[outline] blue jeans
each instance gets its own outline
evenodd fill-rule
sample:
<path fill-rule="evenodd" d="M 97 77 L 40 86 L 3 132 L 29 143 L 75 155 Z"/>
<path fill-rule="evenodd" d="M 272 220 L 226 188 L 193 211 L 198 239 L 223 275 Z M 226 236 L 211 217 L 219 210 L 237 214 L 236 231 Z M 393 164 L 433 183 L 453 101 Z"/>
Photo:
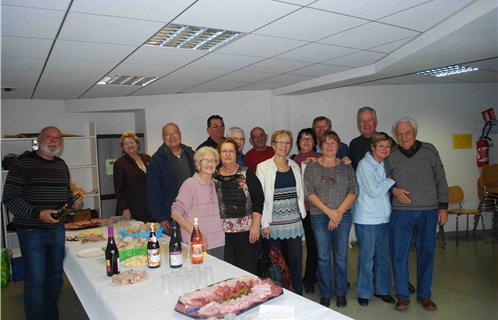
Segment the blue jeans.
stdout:
<path fill-rule="evenodd" d="M 381 295 L 386 295 L 390 294 L 391 282 L 391 272 L 389 252 L 389 223 L 375 225 L 355 224 L 355 228 L 360 248 L 358 264 L 358 283 L 357 294 L 359 298 L 370 299 L 373 293 Z M 373 285 L 373 280 L 376 283 Z"/>
<path fill-rule="evenodd" d="M 337 228 L 332 231 L 328 230 L 329 217 L 324 214 L 315 215 L 311 215 L 311 224 L 316 241 L 318 256 L 318 270 L 319 286 L 322 297 L 332 297 L 334 294 L 338 296 L 346 296 L 347 292 L 347 249 L 350 229 L 352 222 L 352 215 L 349 210 L 342 218 L 341 222 Z M 333 248 L 334 258 L 334 268 L 332 264 L 331 252 Z"/>
<path fill-rule="evenodd" d="M 62 284 L 63 264 L 65 252 L 65 233 L 64 226 L 61 224 L 54 228 L 46 229 L 18 229 L 17 232 L 23 261 L 24 273 L 24 307 L 26 319 L 39 319 L 43 320 L 58 319 L 59 314 L 57 304 Z"/>
<path fill-rule="evenodd" d="M 417 269 L 417 297 L 427 299 L 431 298 L 431 290 L 434 260 L 436 240 L 436 228 L 438 221 L 438 209 L 415 211 L 402 210 L 393 210 L 390 220 L 389 229 L 391 258 L 393 267 L 396 291 L 396 297 L 409 300 L 408 279 L 408 259 L 410 252 L 410 247 L 414 228 L 416 235 Z"/>

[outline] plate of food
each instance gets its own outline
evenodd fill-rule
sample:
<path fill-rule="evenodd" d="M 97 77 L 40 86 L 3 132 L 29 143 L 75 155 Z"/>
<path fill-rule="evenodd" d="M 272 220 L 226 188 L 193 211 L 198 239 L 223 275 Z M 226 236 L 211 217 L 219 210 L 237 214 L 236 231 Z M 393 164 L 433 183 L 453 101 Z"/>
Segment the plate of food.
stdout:
<path fill-rule="evenodd" d="M 237 315 L 258 306 L 263 303 L 279 296 L 283 293 L 283 289 L 279 286 L 273 283 L 271 279 L 261 279 L 258 277 L 250 275 L 225 280 L 184 295 L 180 296 L 174 310 L 194 319 L 203 319 L 214 318 L 223 319 L 224 315 L 232 313 Z"/>
<path fill-rule="evenodd" d="M 109 279 L 109 283 L 114 286 L 126 286 L 142 284 L 144 282 L 148 279 L 148 273 L 146 270 L 142 270 L 130 269 L 131 270 L 126 270 L 114 275 Z"/>
<path fill-rule="evenodd" d="M 109 223 L 113 221 L 108 218 L 91 218 L 93 219 L 79 221 L 77 222 L 73 222 L 65 223 L 65 226 L 66 230 L 79 230 L 83 229 L 90 228 L 98 227 L 107 223 Z"/>
<path fill-rule="evenodd" d="M 147 263 L 147 256 L 142 255 L 138 255 L 127 259 L 121 262 L 121 266 L 125 267 L 126 268 L 138 267 L 145 266 Z"/>
<path fill-rule="evenodd" d="M 76 253 L 77 256 L 83 258 L 92 258 L 97 257 L 104 256 L 104 250 L 103 252 L 102 248 L 86 248 Z"/>

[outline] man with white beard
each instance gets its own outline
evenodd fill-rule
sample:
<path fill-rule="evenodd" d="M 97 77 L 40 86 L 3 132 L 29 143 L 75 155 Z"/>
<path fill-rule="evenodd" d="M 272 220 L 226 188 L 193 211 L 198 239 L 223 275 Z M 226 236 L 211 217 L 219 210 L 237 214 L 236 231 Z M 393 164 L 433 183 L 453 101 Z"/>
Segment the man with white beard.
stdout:
<path fill-rule="evenodd" d="M 64 160 L 58 157 L 62 151 L 63 143 L 61 131 L 55 127 L 51 126 L 42 129 L 38 137 L 39 148 L 35 151 L 27 151 L 15 159 L 6 179 L 3 195 L 3 202 L 9 212 L 13 214 L 23 260 L 24 270 L 24 305 L 26 319 L 57 319 L 59 314 L 57 304 L 63 280 L 62 276 L 65 245 L 65 231 L 62 221 L 56 220 L 52 215 L 72 197 L 69 185 L 70 181 L 69 170 Z M 77 208 L 81 207 L 82 203 L 80 199 L 72 206 Z"/>

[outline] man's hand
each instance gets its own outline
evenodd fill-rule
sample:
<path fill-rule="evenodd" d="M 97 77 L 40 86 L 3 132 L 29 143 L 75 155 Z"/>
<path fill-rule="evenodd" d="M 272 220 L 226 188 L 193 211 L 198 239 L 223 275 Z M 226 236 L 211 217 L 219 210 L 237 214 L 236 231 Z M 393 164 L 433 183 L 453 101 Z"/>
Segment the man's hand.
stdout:
<path fill-rule="evenodd" d="M 411 200 L 408 195 L 410 194 L 410 192 L 404 189 L 396 187 L 395 186 L 392 190 L 393 195 L 399 200 L 399 202 L 406 205 L 411 203 Z"/>
<path fill-rule="evenodd" d="M 448 210 L 446 209 L 439 209 L 439 224 L 444 226 L 447 223 L 448 219 Z"/>
<path fill-rule="evenodd" d="M 165 221 L 161 221 L 160 224 L 163 228 L 164 230 L 163 232 L 168 235 L 172 234 L 170 232 L 171 227 L 170 222 L 169 220 L 163 220 Z"/>
<path fill-rule="evenodd" d="M 346 165 L 348 165 L 352 163 L 351 159 L 349 157 L 345 156 L 340 160 Z"/>
<path fill-rule="evenodd" d="M 45 209 L 40 211 L 39 218 L 42 222 L 55 224 L 59 222 L 59 220 L 54 219 L 51 215 L 57 212 L 57 210 L 49 209 Z"/>
<path fill-rule="evenodd" d="M 131 220 L 132 216 L 131 211 L 130 209 L 126 209 L 122 211 L 122 216 L 125 221 L 127 221 Z"/>

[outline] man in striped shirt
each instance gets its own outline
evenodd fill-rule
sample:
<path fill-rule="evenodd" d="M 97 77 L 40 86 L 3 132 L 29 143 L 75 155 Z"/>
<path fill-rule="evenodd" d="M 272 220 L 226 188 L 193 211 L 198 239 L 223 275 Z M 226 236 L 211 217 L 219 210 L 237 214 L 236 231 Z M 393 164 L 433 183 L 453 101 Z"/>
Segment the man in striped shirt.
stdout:
<path fill-rule="evenodd" d="M 9 212 L 13 214 L 23 260 L 24 270 L 24 302 L 26 319 L 58 319 L 58 313 L 57 303 L 62 284 L 65 232 L 63 223 L 51 216 L 72 196 L 69 186 L 70 179 L 69 170 L 65 162 L 59 156 L 63 147 L 62 133 L 55 127 L 45 127 L 38 136 L 39 147 L 37 151 L 26 152 L 16 159 L 8 174 L 4 188 L 3 197 L 3 202 Z M 79 208 L 83 202 L 77 201 L 74 206 Z"/>

